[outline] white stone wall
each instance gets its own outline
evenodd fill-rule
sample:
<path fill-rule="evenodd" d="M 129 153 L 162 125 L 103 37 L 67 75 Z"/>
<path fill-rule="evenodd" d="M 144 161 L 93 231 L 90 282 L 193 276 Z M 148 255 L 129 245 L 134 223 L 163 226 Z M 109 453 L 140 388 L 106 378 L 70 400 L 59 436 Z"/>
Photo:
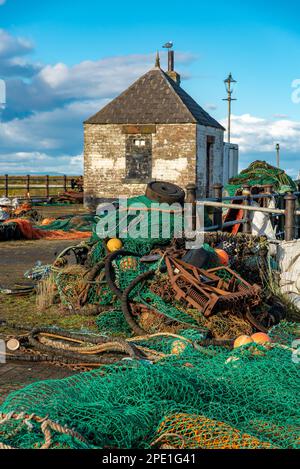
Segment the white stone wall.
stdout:
<path fill-rule="evenodd" d="M 210 188 L 214 183 L 223 183 L 223 150 L 224 130 L 212 127 L 206 127 L 201 125 L 197 125 L 197 152 L 196 175 L 197 195 L 200 197 L 204 197 L 206 193 L 206 174 L 207 168 L 206 164 L 207 146 L 207 137 L 210 136 L 214 137 L 215 139 L 212 149 L 212 161 L 210 179 Z"/>
<path fill-rule="evenodd" d="M 122 131 L 122 125 L 109 125 L 85 124 L 84 131 L 84 173 L 85 195 L 86 201 L 90 198 L 114 198 L 120 195 L 130 196 L 144 194 L 146 184 L 130 183 L 124 182 L 125 174 L 125 149 L 126 135 Z M 177 184 L 184 188 L 188 183 L 196 181 L 196 124 L 160 124 L 156 126 L 156 131 L 152 133 L 152 172 L 151 179 L 163 180 Z"/>

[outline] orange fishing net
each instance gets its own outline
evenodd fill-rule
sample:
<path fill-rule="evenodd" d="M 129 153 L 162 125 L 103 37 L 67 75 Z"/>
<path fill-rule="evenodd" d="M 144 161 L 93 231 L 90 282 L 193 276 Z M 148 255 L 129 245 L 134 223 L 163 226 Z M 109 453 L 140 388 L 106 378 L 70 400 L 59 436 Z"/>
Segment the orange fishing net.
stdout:
<path fill-rule="evenodd" d="M 71 240 L 85 238 L 90 238 L 92 233 L 90 232 L 86 232 L 71 230 L 67 232 L 62 230 L 49 230 L 45 231 L 41 229 L 35 228 L 29 220 L 23 219 L 12 219 L 14 220 L 9 220 L 4 223 L 8 223 L 12 222 L 17 223 L 21 232 L 23 237 L 28 240 L 46 239 L 49 240 Z"/>
<path fill-rule="evenodd" d="M 233 427 L 225 423 L 202 416 L 193 414 L 175 414 L 165 417 L 158 428 L 158 436 L 157 441 L 165 447 L 184 448 L 227 449 L 271 449 L 275 446 L 265 441 L 261 441 L 250 434 L 244 433 Z"/>

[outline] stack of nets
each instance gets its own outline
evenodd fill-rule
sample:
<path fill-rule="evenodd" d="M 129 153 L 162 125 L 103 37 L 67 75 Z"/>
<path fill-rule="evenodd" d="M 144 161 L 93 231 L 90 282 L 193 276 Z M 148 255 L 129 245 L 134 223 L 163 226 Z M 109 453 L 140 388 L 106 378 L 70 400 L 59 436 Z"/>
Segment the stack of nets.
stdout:
<path fill-rule="evenodd" d="M 238 176 L 231 178 L 229 183 L 225 187 L 226 192 L 231 196 L 234 196 L 237 190 L 245 184 L 249 184 L 251 186 L 261 186 L 267 184 L 272 184 L 275 191 L 280 192 L 296 191 L 297 189 L 296 185 L 290 177 L 284 171 L 269 164 L 264 161 L 259 161 L 259 160 L 251 163 L 248 168 L 242 171 Z"/>
<path fill-rule="evenodd" d="M 148 360 L 124 360 L 115 365 L 76 375 L 66 379 L 37 382 L 19 391 L 13 392 L 0 407 L 0 446 L 19 448 L 38 448 L 46 446 L 52 448 L 145 448 L 155 447 L 225 449 L 240 448 L 300 448 L 300 364 L 293 361 L 290 348 L 274 344 L 269 348 L 252 345 L 229 351 L 219 347 L 197 347 L 191 339 L 176 339 L 160 337 L 161 340 L 131 339 L 136 345 L 147 344 L 165 351 L 165 357 L 155 363 Z M 45 443 L 45 428 L 48 424 L 49 428 L 47 443 Z M 184 343 L 181 347 L 173 342 L 177 341 Z M 43 418 L 49 422 L 42 427 Z M 56 421 L 57 427 L 50 424 Z M 167 354 L 171 347 L 173 353 Z"/>

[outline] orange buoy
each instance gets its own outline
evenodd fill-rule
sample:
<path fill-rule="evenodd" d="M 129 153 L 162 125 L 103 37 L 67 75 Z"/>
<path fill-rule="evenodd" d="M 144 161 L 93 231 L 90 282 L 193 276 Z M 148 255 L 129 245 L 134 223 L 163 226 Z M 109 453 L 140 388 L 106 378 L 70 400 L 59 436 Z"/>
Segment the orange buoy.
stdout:
<path fill-rule="evenodd" d="M 242 335 L 238 337 L 237 337 L 234 342 L 234 348 L 237 348 L 242 346 L 253 342 L 252 338 L 250 336 L 246 335 Z"/>
<path fill-rule="evenodd" d="M 270 343 L 271 341 L 270 337 L 265 333 L 261 332 L 254 333 L 256 334 L 251 335 L 251 339 L 256 343 L 259 344 Z"/>
<path fill-rule="evenodd" d="M 55 218 L 46 218 L 42 220 L 41 225 L 48 225 L 52 223 L 54 220 L 55 222 Z"/>
<path fill-rule="evenodd" d="M 228 266 L 229 264 L 229 256 L 227 252 L 221 249 L 216 248 L 215 251 L 221 264 L 221 265 Z"/>

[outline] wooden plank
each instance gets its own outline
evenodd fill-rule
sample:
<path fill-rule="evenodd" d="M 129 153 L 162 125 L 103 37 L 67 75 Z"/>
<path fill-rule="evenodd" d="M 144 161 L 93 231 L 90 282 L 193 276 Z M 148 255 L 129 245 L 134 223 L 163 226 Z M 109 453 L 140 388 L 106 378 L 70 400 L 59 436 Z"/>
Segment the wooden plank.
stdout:
<path fill-rule="evenodd" d="M 123 125 L 122 128 L 122 133 L 125 134 L 149 134 L 156 133 L 156 125 L 148 124 L 150 125 Z"/>

